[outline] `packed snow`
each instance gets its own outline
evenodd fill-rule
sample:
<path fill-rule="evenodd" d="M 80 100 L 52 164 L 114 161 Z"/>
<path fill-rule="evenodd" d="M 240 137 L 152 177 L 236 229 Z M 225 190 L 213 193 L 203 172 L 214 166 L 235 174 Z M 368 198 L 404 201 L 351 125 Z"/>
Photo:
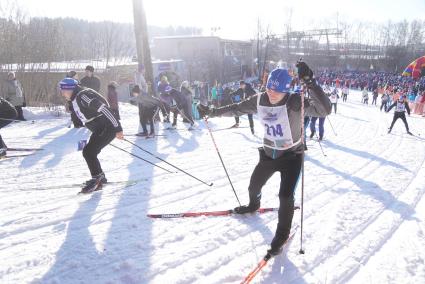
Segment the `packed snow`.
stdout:
<path fill-rule="evenodd" d="M 197 131 L 167 131 L 159 124 L 159 132 L 167 136 L 148 140 L 129 136 L 130 140 L 203 180 L 215 183 L 211 188 L 180 172 L 170 174 L 107 145 L 99 157 L 109 181 L 131 181 L 127 183 L 114 183 L 91 195 L 77 195 L 79 185 L 90 177 L 81 152 L 77 151 L 77 141 L 89 138 L 89 130 L 69 128 L 68 116 L 55 117 L 39 109 L 32 109 L 25 115 L 31 120 L 12 124 L 0 131 L 9 147 L 40 147 L 44 149 L 30 156 L 0 161 L 0 283 L 240 283 L 266 253 L 274 233 L 277 222 L 277 212 L 241 216 L 168 219 L 148 219 L 146 213 L 175 213 L 232 209 L 238 205 L 206 128 L 201 120 Z M 362 105 L 359 92 L 351 91 L 348 103 L 338 103 L 338 114 L 331 114 L 325 124 L 325 137 L 321 144 L 324 155 L 317 141 L 308 139 L 305 166 L 304 240 L 305 255 L 300 255 L 300 229 L 282 255 L 273 259 L 253 281 L 260 283 L 425 283 L 425 146 L 424 117 L 412 116 L 407 118 L 414 136 L 406 135 L 402 121 L 397 122 L 391 134 L 386 134 L 393 115 L 380 112 L 378 107 Z M 251 172 L 256 165 L 261 139 L 251 135 L 248 127 L 214 132 L 215 138 L 242 204 L 248 202 L 247 188 Z M 139 132 L 137 108 L 123 103 L 120 110 L 125 134 L 133 134 Z M 263 189 L 262 207 L 277 207 L 280 176 L 276 173 Z M 171 167 L 125 142 L 114 140 L 113 144 L 126 149 L 163 167 L 174 171 Z M 209 125 L 215 129 L 227 127 L 234 123 L 233 118 L 212 118 Z M 296 211 L 293 225 L 300 224 L 300 210 Z M 296 203 L 300 204 L 301 189 L 298 185 Z M 248 126 L 247 117 L 242 117 L 242 126 Z"/>

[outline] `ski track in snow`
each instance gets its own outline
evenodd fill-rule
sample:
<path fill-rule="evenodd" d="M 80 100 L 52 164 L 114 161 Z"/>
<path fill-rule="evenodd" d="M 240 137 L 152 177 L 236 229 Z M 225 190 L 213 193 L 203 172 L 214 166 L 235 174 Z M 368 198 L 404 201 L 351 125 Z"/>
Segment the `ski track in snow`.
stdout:
<path fill-rule="evenodd" d="M 133 181 L 137 184 L 112 184 L 89 196 L 77 195 L 78 187 L 89 175 L 83 158 L 76 148 L 78 140 L 89 138 L 88 130 L 68 128 L 68 117 L 57 118 L 37 109 L 25 114 L 34 121 L 15 123 L 0 131 L 9 147 L 41 147 L 46 149 L 34 155 L 0 162 L 0 193 L 2 213 L 0 217 L 0 283 L 240 283 L 265 253 L 273 236 L 277 220 L 276 212 L 258 215 L 223 217 L 206 217 L 164 220 L 146 218 L 147 213 L 173 213 L 195 211 L 225 210 L 235 207 L 237 203 L 203 122 L 199 122 L 201 131 L 165 131 L 167 139 L 146 139 L 133 137 L 128 139 L 207 182 L 215 182 L 213 187 L 206 186 L 182 173 L 170 174 L 107 146 L 99 156 L 109 181 Z M 300 229 L 284 254 L 273 259 L 252 282 L 261 283 L 425 283 L 425 144 L 421 136 L 408 136 L 401 121 L 397 121 L 392 134 L 386 134 L 393 115 L 380 112 L 377 107 L 360 105 L 360 93 L 352 91 L 348 103 L 338 103 L 338 114 L 328 116 L 337 133 L 335 137 L 327 119 L 325 123 L 325 140 L 320 142 L 327 157 L 323 156 L 318 141 L 307 139 L 304 221 L 305 255 L 298 255 Z M 248 202 L 247 188 L 250 176 L 258 158 L 257 148 L 262 141 L 251 135 L 248 128 L 213 132 L 215 138 L 242 204 Z M 275 174 L 263 189 L 262 206 L 278 207 L 279 174 Z M 137 107 L 121 105 L 124 131 L 129 134 L 138 132 Z M 112 141 L 117 145 L 173 171 L 171 167 L 125 142 Z M 407 117 L 412 133 L 421 133 L 425 120 L 418 117 Z M 212 128 L 224 128 L 234 123 L 233 118 L 214 118 L 209 122 Z M 294 224 L 300 221 L 299 209 L 294 215 Z M 300 187 L 296 193 L 296 203 L 300 203 Z M 247 125 L 247 117 L 241 117 L 242 125 Z"/>

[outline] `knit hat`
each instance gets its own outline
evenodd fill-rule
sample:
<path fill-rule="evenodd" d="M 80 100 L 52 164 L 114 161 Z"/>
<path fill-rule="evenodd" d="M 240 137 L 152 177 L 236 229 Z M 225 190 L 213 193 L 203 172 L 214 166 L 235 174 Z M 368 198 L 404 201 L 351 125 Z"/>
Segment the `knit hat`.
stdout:
<path fill-rule="evenodd" d="M 290 91 L 292 79 L 293 79 L 289 74 L 287 69 L 278 68 L 276 69 L 275 69 L 270 73 L 268 78 L 266 87 L 271 90 L 282 93 L 286 93 Z"/>
<path fill-rule="evenodd" d="M 60 86 L 60 89 L 63 90 L 74 90 L 77 85 L 78 85 L 78 81 L 72 78 L 66 78 L 59 82 Z"/>

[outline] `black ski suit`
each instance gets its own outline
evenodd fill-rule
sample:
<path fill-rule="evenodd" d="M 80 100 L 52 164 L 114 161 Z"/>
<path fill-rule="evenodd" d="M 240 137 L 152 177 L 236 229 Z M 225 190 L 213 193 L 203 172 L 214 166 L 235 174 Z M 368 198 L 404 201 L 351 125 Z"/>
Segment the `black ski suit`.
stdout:
<path fill-rule="evenodd" d="M 387 111 L 387 106 L 389 98 L 390 97 L 386 94 L 383 94 L 381 97 L 381 102 L 380 111 L 382 111 L 383 107 L 385 112 Z"/>
<path fill-rule="evenodd" d="M 17 118 L 18 114 L 15 108 L 11 103 L 7 101 L 2 98 L 0 98 L 0 129 L 6 126 L 12 122 L 12 120 Z M 6 144 L 5 143 L 0 134 L 0 148 L 7 148 Z"/>
<path fill-rule="evenodd" d="M 259 149 L 260 159 L 252 174 L 248 190 L 250 199 L 250 205 L 259 205 L 261 198 L 261 194 L 262 188 L 271 176 L 276 172 L 280 172 L 281 176 L 281 181 L 279 193 L 280 206 L 278 214 L 278 223 L 275 236 L 272 242 L 272 248 L 281 246 L 288 237 L 290 232 L 294 210 L 294 193 L 301 169 L 303 154 L 301 108 L 302 104 L 300 94 L 295 94 L 287 95 L 282 101 L 275 105 L 270 103 L 267 93 L 263 93 L 252 96 L 246 100 L 213 110 L 210 116 L 239 116 L 245 114 L 250 114 L 257 113 L 259 106 L 263 109 L 271 109 L 269 111 L 258 113 L 260 121 L 267 121 L 264 125 L 265 129 L 264 146 Z M 313 81 L 308 86 L 311 97 L 304 100 L 304 112 L 305 116 L 323 117 L 331 113 L 331 105 L 329 99 L 324 93 L 322 89 Z M 272 141 L 266 138 L 267 135 L 273 134 L 288 133 L 289 129 L 294 143 L 288 148 L 284 149 L 277 146 L 276 141 Z M 286 106 L 288 116 L 283 119 L 289 122 L 290 129 L 281 128 L 278 123 L 273 126 L 273 122 L 281 118 L 274 116 L 272 108 Z"/>
<path fill-rule="evenodd" d="M 106 99 L 94 90 L 79 86 L 77 86 L 72 95 L 71 100 L 73 108 L 72 110 L 78 118 L 92 133 L 89 141 L 83 150 L 83 156 L 85 159 L 91 174 L 93 178 L 104 172 L 103 171 L 97 156 L 105 146 L 107 146 L 115 137 L 116 133 L 121 132 L 122 128 L 119 121 L 110 109 Z"/>
<path fill-rule="evenodd" d="M 140 123 L 142 127 L 144 133 L 148 134 L 147 128 L 147 124 L 151 125 L 150 126 L 150 134 L 155 134 L 154 123 L 154 117 L 156 113 L 161 106 L 162 105 L 161 101 L 157 98 L 145 93 L 142 93 L 135 97 L 130 98 L 130 102 L 138 104 L 139 108 L 139 113 Z"/>
<path fill-rule="evenodd" d="M 410 109 L 407 101 L 402 102 L 398 101 L 396 101 L 388 108 L 387 112 L 388 112 L 394 107 L 396 107 L 393 118 L 393 120 L 389 129 L 389 131 L 391 131 L 395 123 L 399 118 L 402 119 L 403 122 L 405 126 L 407 132 L 409 132 L 409 127 L 406 119 L 405 112 L 406 110 L 410 116 Z"/>
<path fill-rule="evenodd" d="M 379 91 L 375 90 L 372 95 L 373 95 L 372 104 L 373 105 L 377 105 L 378 92 Z"/>

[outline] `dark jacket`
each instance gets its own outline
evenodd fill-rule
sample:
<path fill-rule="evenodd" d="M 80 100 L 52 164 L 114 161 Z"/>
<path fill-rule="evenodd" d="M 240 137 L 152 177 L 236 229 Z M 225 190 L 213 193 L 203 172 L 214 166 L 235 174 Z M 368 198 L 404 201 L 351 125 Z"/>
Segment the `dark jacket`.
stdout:
<path fill-rule="evenodd" d="M 9 102 L 2 98 L 0 98 L 0 128 L 1 128 L 7 125 L 13 121 L 10 120 L 15 119 L 16 119 L 18 115 L 16 110 L 14 106 Z"/>
<path fill-rule="evenodd" d="M 183 108 L 186 102 L 186 99 L 184 95 L 179 91 L 173 88 L 170 92 L 170 95 L 171 97 L 175 102 L 178 108 Z"/>
<path fill-rule="evenodd" d="M 192 99 L 192 94 L 191 90 L 184 87 L 182 87 L 180 92 L 181 92 L 183 96 L 187 99 Z"/>
<path fill-rule="evenodd" d="M 139 104 L 144 108 L 152 109 L 156 107 L 161 107 L 162 104 L 160 100 L 159 99 L 148 94 L 139 94 L 138 96 L 130 98 L 130 102 L 132 103 Z"/>
<path fill-rule="evenodd" d="M 288 95 L 280 102 L 276 105 L 272 105 L 269 100 L 267 93 L 262 93 L 253 96 L 239 103 L 235 103 L 221 108 L 213 109 L 211 116 L 240 116 L 246 114 L 252 114 L 257 112 L 257 108 L 258 98 L 260 106 L 266 106 L 270 107 L 286 105 L 288 112 L 288 118 L 292 133 L 293 141 L 299 141 L 301 138 L 301 131 L 302 127 L 301 112 L 302 103 L 300 94 L 292 94 Z M 304 116 L 323 117 L 331 113 L 331 105 L 328 97 L 324 93 L 320 86 L 318 86 L 314 81 L 309 84 L 308 89 L 310 95 L 310 99 L 304 98 Z M 299 144 L 287 150 L 275 150 L 267 147 L 267 143 L 264 143 L 264 148 L 266 155 L 272 158 L 277 158 L 288 152 L 293 152 L 298 153 L 302 152 L 303 145 Z"/>
<path fill-rule="evenodd" d="M 240 88 L 235 91 L 230 93 L 229 95 L 231 99 L 232 103 L 238 103 L 244 100 L 244 92 L 242 88 Z"/>
<path fill-rule="evenodd" d="M 94 76 L 90 77 L 86 76 L 82 78 L 80 82 L 80 85 L 85 87 L 88 88 L 92 89 L 97 92 L 101 91 L 100 90 L 100 79 L 96 76 Z"/>
<path fill-rule="evenodd" d="M 105 126 L 106 125 L 115 129 L 116 132 L 121 132 L 122 128 L 119 121 L 112 112 L 106 99 L 98 93 L 91 89 L 79 86 L 75 89 L 71 98 L 72 107 L 72 112 L 74 112 L 78 118 L 87 128 L 93 132 L 102 131 Z"/>

